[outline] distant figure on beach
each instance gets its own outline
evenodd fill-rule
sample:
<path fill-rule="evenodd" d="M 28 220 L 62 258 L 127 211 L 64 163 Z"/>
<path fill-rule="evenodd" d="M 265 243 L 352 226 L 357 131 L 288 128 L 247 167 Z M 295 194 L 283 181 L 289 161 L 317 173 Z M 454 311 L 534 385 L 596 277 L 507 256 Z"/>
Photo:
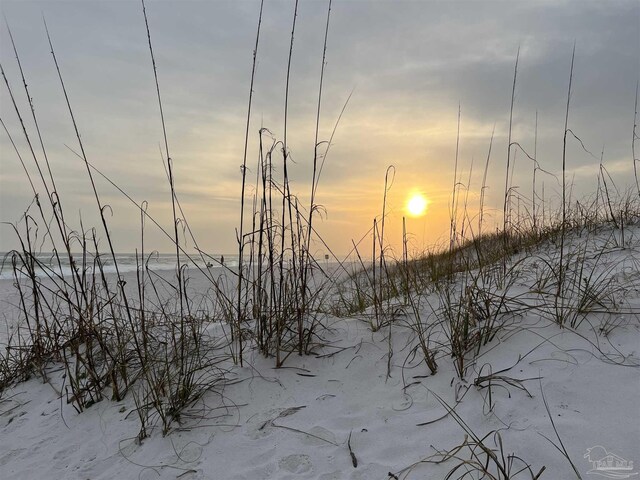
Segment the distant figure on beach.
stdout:
<path fill-rule="evenodd" d="M 220 262 L 221 265 L 224 265 L 224 257 L 225 256 L 221 255 Z"/>

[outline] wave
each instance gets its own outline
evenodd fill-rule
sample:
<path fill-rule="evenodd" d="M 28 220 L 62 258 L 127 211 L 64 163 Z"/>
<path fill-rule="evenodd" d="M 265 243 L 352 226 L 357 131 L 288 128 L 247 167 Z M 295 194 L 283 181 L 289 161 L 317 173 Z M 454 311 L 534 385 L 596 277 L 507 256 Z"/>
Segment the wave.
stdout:
<path fill-rule="evenodd" d="M 140 267 L 149 269 L 153 271 L 168 271 L 177 269 L 176 254 L 153 254 L 145 256 L 144 260 L 134 253 L 120 253 L 115 255 L 115 261 L 121 273 L 135 272 Z M 72 274 L 68 256 L 59 254 L 59 261 L 53 253 L 39 253 L 34 255 L 34 259 L 36 276 L 42 277 L 61 273 L 64 277 Z M 198 253 L 188 257 L 181 254 L 180 265 L 186 265 L 192 268 L 205 270 L 207 269 L 236 268 L 238 264 L 237 255 L 208 255 L 203 258 Z M 4 253 L 0 259 L 0 280 L 14 278 L 12 254 Z M 100 254 L 99 259 L 105 273 L 115 273 L 116 269 L 113 258 L 110 254 Z M 95 255 L 88 255 L 84 261 L 89 273 L 93 271 L 98 259 Z M 82 254 L 72 254 L 74 261 L 80 268 L 83 264 Z M 22 260 L 18 259 L 18 268 Z"/>

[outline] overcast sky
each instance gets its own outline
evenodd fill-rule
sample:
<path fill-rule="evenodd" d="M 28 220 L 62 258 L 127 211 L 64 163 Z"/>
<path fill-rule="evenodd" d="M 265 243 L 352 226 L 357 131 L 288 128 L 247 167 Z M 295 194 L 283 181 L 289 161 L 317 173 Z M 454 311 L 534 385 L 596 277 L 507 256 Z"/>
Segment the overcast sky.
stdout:
<path fill-rule="evenodd" d="M 327 140 L 348 97 L 353 93 L 335 134 L 320 183 L 317 200 L 328 211 L 319 228 L 335 251 L 346 252 L 353 238 L 358 241 L 381 211 L 385 169 L 394 164 L 397 173 L 388 197 L 390 238 L 397 244 L 407 195 L 418 190 L 431 200 L 426 216 L 406 220 L 416 249 L 447 236 L 449 204 L 453 180 L 458 104 L 461 108 L 460 171 L 465 184 L 472 159 L 474 163 L 469 202 L 476 209 L 491 131 L 496 130 L 488 179 L 489 226 L 499 220 L 504 183 L 510 98 L 516 52 L 521 48 L 512 138 L 532 153 L 536 110 L 538 114 L 537 156 L 542 167 L 558 175 L 561 167 L 563 126 L 572 49 L 575 41 L 576 52 L 569 126 L 596 158 L 589 155 L 573 140 L 568 148 L 568 166 L 576 197 L 594 192 L 600 153 L 620 189 L 633 185 L 631 150 L 635 90 L 640 70 L 640 5 L 639 1 L 376 1 L 334 0 L 330 23 L 319 137 Z M 1 6 L 16 41 L 65 213 L 71 224 L 99 225 L 83 162 L 64 146 L 79 149 L 46 39 L 42 16 L 46 19 L 88 158 L 138 202 L 149 201 L 149 214 L 171 229 L 169 191 L 159 149 L 162 133 L 141 5 L 136 1 L 2 1 Z M 260 1 L 147 1 L 147 8 L 179 198 L 202 247 L 211 252 L 233 252 L 239 215 L 242 155 L 251 66 Z M 288 141 L 292 157 L 292 191 L 308 202 L 313 152 L 315 118 L 327 0 L 300 0 L 291 71 Z M 259 47 L 249 150 L 249 178 L 254 175 L 259 127 L 264 126 L 282 140 L 286 67 L 294 1 L 266 0 Z M 0 129 L 0 222 L 16 222 L 33 200 L 28 181 L 6 133 Z M 97 188 L 114 213 L 109 219 L 117 251 L 133 251 L 139 244 L 139 212 L 107 183 L 98 179 Z M 0 28 L 0 59 L 34 142 L 38 143 L 5 25 Z M 36 171 L 6 88 L 2 84 L 0 114 L 32 175 Z M 523 197 L 531 198 L 531 161 L 518 154 L 514 181 Z M 10 226 L 0 226 L 0 251 L 18 246 Z M 170 244 L 148 227 L 147 246 L 169 252 Z M 559 184 L 553 176 L 540 175 L 548 199 L 559 192 Z"/>

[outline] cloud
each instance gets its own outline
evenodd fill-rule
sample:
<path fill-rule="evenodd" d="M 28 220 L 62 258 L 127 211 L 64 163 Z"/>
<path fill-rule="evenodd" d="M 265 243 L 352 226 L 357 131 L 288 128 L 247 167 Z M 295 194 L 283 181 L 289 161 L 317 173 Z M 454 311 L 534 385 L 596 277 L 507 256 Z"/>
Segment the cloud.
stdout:
<path fill-rule="evenodd" d="M 353 1 L 334 2 L 329 32 L 319 137 L 327 141 L 349 94 L 354 91 L 338 127 L 321 178 L 318 201 L 327 207 L 326 239 L 341 251 L 370 227 L 368 223 L 378 214 L 385 169 L 392 163 L 398 171 L 392 201 L 395 216 L 401 216 L 404 191 L 417 187 L 432 196 L 430 233 L 423 239 L 437 239 L 445 230 L 455 157 L 458 104 L 462 108 L 458 177 L 466 179 L 473 159 L 472 194 L 479 190 L 492 128 L 496 131 L 488 175 L 488 204 L 499 204 L 504 177 L 509 110 L 516 50 L 521 47 L 512 136 L 529 152 L 534 151 L 536 111 L 538 115 L 537 152 L 542 168 L 559 173 L 571 49 L 576 42 L 576 54 L 569 126 L 598 157 L 604 145 L 606 165 L 621 187 L 628 176 L 634 93 L 640 70 L 640 8 L 635 1 L 597 2 L 565 1 L 524 2 L 482 1 Z M 163 141 L 154 81 L 140 3 L 134 2 L 25 2 L 8 0 L 3 5 L 22 60 L 59 192 L 70 212 L 82 212 L 83 219 L 97 218 L 82 162 L 64 146 L 79 149 L 44 35 L 41 14 L 45 14 L 89 160 L 138 201 L 148 200 L 162 224 L 171 224 L 168 187 L 159 148 Z M 148 2 L 147 6 L 170 147 L 179 193 L 194 229 L 222 251 L 234 251 L 249 85 L 260 1 Z M 288 105 L 288 142 L 292 187 L 302 199 L 308 196 L 314 148 L 316 112 L 327 2 L 300 2 L 291 66 Z M 258 129 L 266 126 L 278 140 L 283 140 L 285 87 L 294 2 L 265 2 L 253 98 L 248 163 L 252 183 L 258 159 Z M 5 133 L 0 134 L 2 220 L 14 219 L 32 201 L 21 167 Z M 116 206 L 117 216 L 111 220 L 120 250 L 134 250 L 137 214 L 104 180 L 97 183 L 105 202 Z M 0 57 L 33 141 L 37 139 L 5 27 L 1 28 Z M 599 163 L 572 140 L 568 152 L 568 169 L 586 181 L 575 189 L 590 193 L 589 176 Z M 35 170 L 7 93 L 2 86 L 0 114 L 34 175 Z M 531 163 L 518 154 L 514 179 L 524 189 L 530 184 Z M 11 232 L 0 228 L 0 251 L 15 245 Z M 546 178 L 547 188 L 553 189 L 554 178 Z M 165 248 L 164 240 L 157 236 L 158 249 Z"/>

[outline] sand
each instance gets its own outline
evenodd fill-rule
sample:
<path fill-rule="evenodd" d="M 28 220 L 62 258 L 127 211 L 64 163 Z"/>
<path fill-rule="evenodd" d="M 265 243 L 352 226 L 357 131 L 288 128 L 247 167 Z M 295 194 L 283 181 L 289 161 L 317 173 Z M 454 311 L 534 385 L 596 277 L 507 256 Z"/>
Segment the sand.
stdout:
<path fill-rule="evenodd" d="M 4 392 L 0 397 L 0 479 L 294 479 L 442 479 L 459 462 L 419 463 L 440 451 L 452 449 L 464 441 L 466 432 L 437 398 L 447 403 L 478 437 L 495 449 L 498 431 L 506 454 L 516 454 L 536 473 L 546 467 L 540 478 L 555 479 L 578 478 L 572 466 L 557 447 L 562 449 L 553 425 L 581 478 L 606 478 L 603 470 L 595 470 L 587 450 L 597 447 L 630 461 L 640 462 L 640 341 L 640 291 L 629 288 L 620 311 L 589 315 L 575 332 L 533 312 L 514 316 L 493 342 L 484 347 L 463 380 L 457 377 L 450 358 L 439 356 L 439 371 L 434 376 L 409 350 L 413 335 L 404 325 L 410 314 L 400 314 L 392 327 L 391 377 L 387 377 L 389 329 L 373 333 L 364 317 L 347 318 L 325 317 L 327 346 L 308 356 L 292 355 L 282 369 L 273 369 L 274 361 L 251 351 L 244 366 L 232 368 L 225 389 L 208 393 L 170 434 L 163 437 L 158 427 L 140 444 L 136 438 L 139 426 L 131 397 L 121 402 L 102 400 L 79 415 L 60 395 L 62 367 L 51 365 L 49 384 L 35 377 Z M 620 266 L 609 273 L 623 286 L 639 273 L 633 266 L 638 257 L 637 248 L 611 249 L 606 261 Z M 514 382 L 494 380 L 489 401 L 487 383 L 475 384 L 478 377 L 504 369 L 500 374 Z M 618 325 L 607 337 L 598 332 L 599 325 L 613 314 Z M 523 288 L 536 272 L 532 258 L 515 290 Z M 5 301 L 12 301 L 10 283 L 0 282 L 0 291 Z M 514 461 L 512 475 L 526 464 Z M 460 458 L 469 459 L 468 449 L 459 451 Z M 511 478 L 532 478 L 525 471 Z M 640 237 L 640 228 L 630 233 Z M 637 475 L 637 466 L 628 473 Z"/>

